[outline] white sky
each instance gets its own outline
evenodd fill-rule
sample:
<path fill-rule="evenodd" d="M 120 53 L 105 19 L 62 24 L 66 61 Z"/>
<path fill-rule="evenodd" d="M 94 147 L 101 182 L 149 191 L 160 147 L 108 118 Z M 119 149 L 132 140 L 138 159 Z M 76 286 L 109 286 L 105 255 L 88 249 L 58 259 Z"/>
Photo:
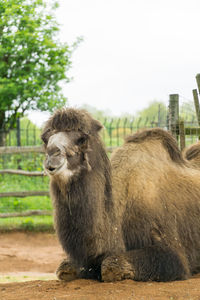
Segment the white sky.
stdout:
<path fill-rule="evenodd" d="M 77 107 L 83 104 L 88 104 L 101 109 L 110 109 L 112 113 L 117 114 L 128 112 L 133 114 L 147 106 L 151 101 L 156 100 L 168 103 L 169 94 L 178 93 L 188 99 L 192 99 L 192 89 L 196 88 L 195 75 L 200 72 L 200 0 L 59 0 L 60 6 L 57 11 L 58 21 L 61 25 L 60 40 L 72 44 L 78 36 L 83 36 L 84 40 L 72 56 L 73 65 L 69 74 L 74 77 L 73 81 L 64 86 L 63 91 L 68 100 L 69 105 Z"/>

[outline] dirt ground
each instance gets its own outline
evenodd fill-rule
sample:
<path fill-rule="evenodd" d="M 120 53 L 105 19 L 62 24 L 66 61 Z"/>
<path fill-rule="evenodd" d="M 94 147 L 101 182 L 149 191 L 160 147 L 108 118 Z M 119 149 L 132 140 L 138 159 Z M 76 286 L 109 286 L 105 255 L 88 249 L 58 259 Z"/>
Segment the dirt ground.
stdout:
<path fill-rule="evenodd" d="M 8 234 L 0 234 L 0 300 L 65 300 L 69 299 L 78 300 L 95 300 L 106 299 L 121 300 L 125 299 L 144 300 L 155 300 L 159 299 L 166 300 L 186 300 L 200 300 L 200 274 L 188 280 L 164 283 L 148 282 L 135 282 L 130 280 L 114 283 L 104 283 L 88 280 L 76 280 L 68 283 L 57 281 L 54 272 L 58 264 L 64 256 L 64 254 L 57 240 L 55 235 L 51 234 L 10 233 Z M 18 280 L 21 282 L 10 282 Z"/>

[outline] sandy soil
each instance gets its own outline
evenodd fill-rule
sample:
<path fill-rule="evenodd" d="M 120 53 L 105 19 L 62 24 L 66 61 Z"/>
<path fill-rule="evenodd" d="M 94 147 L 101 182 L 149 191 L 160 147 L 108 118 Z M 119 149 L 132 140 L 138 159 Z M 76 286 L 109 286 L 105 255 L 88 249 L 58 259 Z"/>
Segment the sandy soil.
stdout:
<path fill-rule="evenodd" d="M 57 281 L 54 272 L 58 264 L 64 256 L 64 254 L 57 240 L 55 235 L 49 234 L 37 234 L 12 233 L 8 234 L 0 234 L 0 300 L 64 300 L 68 299 L 79 300 L 108 299 L 119 300 L 123 299 L 154 300 L 160 299 L 165 300 L 182 300 L 186 299 L 191 300 L 200 300 L 200 274 L 188 280 L 164 283 L 148 282 L 135 282 L 130 280 L 114 283 L 104 283 L 88 280 L 76 280 L 69 283 Z M 11 280 L 19 280 L 21 281 L 30 280 L 25 282 L 20 282 L 4 283 Z M 35 280 L 37 279 L 46 279 L 44 280 Z"/>

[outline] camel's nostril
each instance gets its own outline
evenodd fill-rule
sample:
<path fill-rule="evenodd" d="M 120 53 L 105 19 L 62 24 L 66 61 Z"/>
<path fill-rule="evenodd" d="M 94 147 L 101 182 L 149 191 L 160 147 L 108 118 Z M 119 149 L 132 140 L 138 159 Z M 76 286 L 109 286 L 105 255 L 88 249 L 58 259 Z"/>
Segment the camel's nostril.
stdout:
<path fill-rule="evenodd" d="M 57 168 L 49 167 L 48 170 L 52 172 L 53 171 Z"/>

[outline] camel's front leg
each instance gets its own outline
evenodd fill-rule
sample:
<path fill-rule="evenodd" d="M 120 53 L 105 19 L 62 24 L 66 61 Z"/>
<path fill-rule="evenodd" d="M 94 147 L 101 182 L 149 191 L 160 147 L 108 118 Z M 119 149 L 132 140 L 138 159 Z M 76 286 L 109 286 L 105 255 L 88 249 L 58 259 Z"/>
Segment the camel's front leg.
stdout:
<path fill-rule="evenodd" d="M 64 259 L 60 264 L 56 271 L 57 278 L 60 280 L 67 281 L 71 281 L 76 279 L 79 278 L 79 273 L 76 267 L 73 263 L 66 259 Z"/>
<path fill-rule="evenodd" d="M 101 267 L 101 275 L 102 281 L 116 281 L 126 279 L 131 279 L 139 281 L 146 281 L 150 280 L 157 281 L 164 281 L 181 280 L 186 279 L 190 276 L 190 272 L 188 264 L 187 257 L 180 251 L 182 250 L 172 249 L 167 246 L 161 244 L 159 245 L 155 245 L 140 249 L 137 249 L 126 252 L 119 255 L 115 255 L 109 256 L 103 260 Z"/>
<path fill-rule="evenodd" d="M 124 255 L 113 255 L 104 259 L 101 266 L 101 277 L 102 281 L 108 282 L 119 281 L 126 279 L 134 279 L 134 272 L 132 264 L 128 262 Z"/>

